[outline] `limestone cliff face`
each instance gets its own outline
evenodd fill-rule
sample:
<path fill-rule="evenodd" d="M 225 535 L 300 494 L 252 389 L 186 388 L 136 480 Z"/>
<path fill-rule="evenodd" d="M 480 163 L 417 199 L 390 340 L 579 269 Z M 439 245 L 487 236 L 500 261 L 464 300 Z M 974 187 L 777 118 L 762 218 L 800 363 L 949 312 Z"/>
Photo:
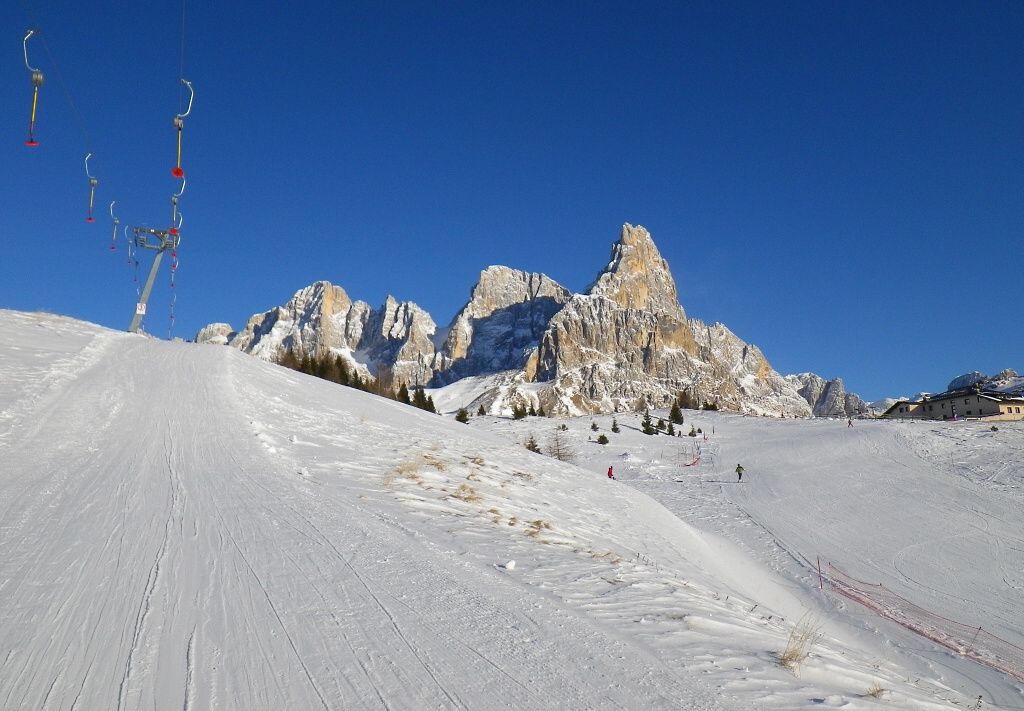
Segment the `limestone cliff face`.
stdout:
<path fill-rule="evenodd" d="M 500 266 L 491 266 L 482 272 L 466 306 L 457 314 L 450 325 L 436 364 L 438 369 L 437 381 L 441 384 L 452 382 L 466 376 L 522 369 L 537 346 L 550 320 L 571 297 L 571 292 L 542 274 L 532 274 Z"/>
<path fill-rule="evenodd" d="M 539 397 L 546 410 L 558 413 L 614 411 L 668 406 L 684 391 L 694 402 L 743 411 L 797 415 L 809 414 L 809 408 L 755 347 L 746 345 L 720 324 L 709 327 L 698 321 L 689 321 L 678 301 L 676 286 L 669 268 L 646 229 L 626 224 L 613 248 L 610 261 L 584 295 L 575 295 L 551 321 L 538 349 L 535 372 L 527 374 L 533 381 L 551 383 L 551 387 Z"/>
<path fill-rule="evenodd" d="M 853 417 L 867 413 L 869 409 L 868 405 L 855 394 L 846 392 L 843 381 L 838 378 L 828 381 L 812 373 L 795 374 L 786 378 L 811 407 L 813 415 L 817 417 Z"/>
<path fill-rule="evenodd" d="M 613 245 L 611 260 L 585 292 L 590 295 L 606 297 L 623 308 L 655 313 L 670 316 L 679 320 L 685 320 L 686 316 L 678 300 L 676 286 L 667 263 L 661 256 L 647 230 L 640 226 L 625 224 L 622 228 L 619 241 Z"/>
<path fill-rule="evenodd" d="M 431 338 L 437 328 L 428 314 L 413 303 L 401 303 L 389 296 L 379 311 L 360 301 L 351 301 L 344 289 L 321 280 L 296 293 L 287 304 L 250 318 L 244 329 L 229 339 L 229 345 L 267 360 L 275 360 L 285 350 L 300 356 L 321 356 L 332 353 L 348 358 L 350 365 L 365 374 L 375 376 L 386 371 L 394 379 L 410 384 L 425 384 L 431 379 L 434 350 Z M 209 338 L 223 330 L 224 324 L 219 329 L 205 328 L 200 333 Z"/>
<path fill-rule="evenodd" d="M 214 324 L 203 329 L 196 340 L 227 344 L 271 361 L 285 350 L 301 355 L 339 354 L 364 375 L 385 378 L 392 384 L 443 386 L 469 376 L 488 376 L 483 391 L 472 396 L 496 415 L 509 410 L 513 403 L 532 403 L 550 414 L 567 415 L 667 407 L 682 393 L 691 404 L 758 414 L 797 416 L 851 414 L 865 405 L 854 395 L 845 393 L 841 380 L 828 382 L 810 375 L 784 377 L 775 372 L 757 347 L 744 343 L 724 326 L 688 319 L 679 301 L 674 277 L 646 229 L 626 224 L 613 246 L 609 262 L 583 294 L 573 294 L 542 274 L 532 274 L 498 266 L 485 268 L 467 303 L 440 337 L 431 316 L 414 304 L 389 297 L 379 310 L 349 298 L 344 289 L 322 281 L 301 290 L 285 305 L 254 316 L 237 335 L 228 324 Z"/>
<path fill-rule="evenodd" d="M 214 345 L 227 345 L 231 339 L 236 335 L 233 329 L 229 324 L 223 323 L 214 323 L 204 327 L 199 331 L 194 339 L 195 343 L 204 343 Z"/>
<path fill-rule="evenodd" d="M 251 317 L 244 328 L 230 340 L 229 345 L 267 360 L 274 360 L 282 349 L 292 351 L 299 355 L 319 355 L 336 348 L 349 348 L 351 343 L 358 342 L 371 310 L 365 302 L 353 302 L 342 288 L 321 280 L 299 291 L 284 305 Z"/>
<path fill-rule="evenodd" d="M 427 385 L 433 376 L 435 350 L 431 338 L 436 331 L 436 325 L 428 313 L 411 302 L 401 303 L 389 296 L 380 310 L 372 313 L 363 330 L 363 336 L 355 350 L 364 351 L 372 363 L 378 364 L 378 376 L 383 368 L 388 368 L 392 381 L 414 386 Z"/>
<path fill-rule="evenodd" d="M 775 371 L 758 348 L 744 342 L 721 323 L 708 325 L 694 318 L 690 323 L 699 345 L 701 360 L 708 365 L 697 377 L 694 390 L 699 402 L 711 401 L 722 407 L 761 414 L 795 416 L 808 416 L 812 413 L 807 403 L 795 390 L 786 378 Z"/>

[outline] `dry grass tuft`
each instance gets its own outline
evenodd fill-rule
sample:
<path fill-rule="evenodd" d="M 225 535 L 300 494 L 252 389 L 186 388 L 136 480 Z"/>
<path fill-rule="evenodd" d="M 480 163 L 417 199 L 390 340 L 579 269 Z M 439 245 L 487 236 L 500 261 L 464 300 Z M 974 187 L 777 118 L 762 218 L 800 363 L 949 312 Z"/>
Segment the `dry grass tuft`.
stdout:
<path fill-rule="evenodd" d="M 876 682 L 871 685 L 865 694 L 865 697 L 878 698 L 888 690 Z"/>
<path fill-rule="evenodd" d="M 424 461 L 430 466 L 440 471 L 447 471 L 447 464 L 434 454 L 429 453 L 425 453 L 422 455 Z"/>
<path fill-rule="evenodd" d="M 552 528 L 550 524 L 540 519 L 537 519 L 527 524 L 526 531 L 525 529 L 526 534 L 538 540 L 538 538 L 541 532 L 546 529 L 549 530 Z"/>
<path fill-rule="evenodd" d="M 477 482 L 481 481 L 481 477 L 475 472 L 470 472 L 466 477 L 467 480 Z"/>
<path fill-rule="evenodd" d="M 790 633 L 785 649 L 779 655 L 779 662 L 785 668 L 796 673 L 809 656 L 811 648 L 821 637 L 820 631 L 821 625 L 817 618 L 811 617 L 810 613 L 806 613 L 800 620 Z"/>
<path fill-rule="evenodd" d="M 622 561 L 622 558 L 610 551 L 606 551 L 602 553 L 599 553 L 590 548 L 585 554 L 592 558 L 603 561 L 607 561 L 613 564 L 616 564 Z"/>
<path fill-rule="evenodd" d="M 462 483 L 455 492 L 451 493 L 450 496 L 467 502 L 475 502 L 481 500 L 481 496 L 477 492 L 470 484 Z"/>
<path fill-rule="evenodd" d="M 513 516 L 509 518 L 508 523 L 509 526 L 514 526 L 516 525 L 518 521 L 517 517 Z"/>

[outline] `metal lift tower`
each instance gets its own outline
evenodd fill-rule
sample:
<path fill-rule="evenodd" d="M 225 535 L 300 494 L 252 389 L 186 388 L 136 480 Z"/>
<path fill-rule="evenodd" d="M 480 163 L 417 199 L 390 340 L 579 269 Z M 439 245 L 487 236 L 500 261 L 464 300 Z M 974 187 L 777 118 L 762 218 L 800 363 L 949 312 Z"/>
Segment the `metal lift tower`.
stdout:
<path fill-rule="evenodd" d="M 177 249 L 180 237 L 176 229 L 168 230 L 161 230 L 139 227 L 133 227 L 134 237 L 132 241 L 136 247 L 156 250 L 157 253 L 136 307 L 135 313 L 128 330 L 133 333 L 139 332 L 140 323 L 146 312 L 146 307 L 164 252 Z"/>

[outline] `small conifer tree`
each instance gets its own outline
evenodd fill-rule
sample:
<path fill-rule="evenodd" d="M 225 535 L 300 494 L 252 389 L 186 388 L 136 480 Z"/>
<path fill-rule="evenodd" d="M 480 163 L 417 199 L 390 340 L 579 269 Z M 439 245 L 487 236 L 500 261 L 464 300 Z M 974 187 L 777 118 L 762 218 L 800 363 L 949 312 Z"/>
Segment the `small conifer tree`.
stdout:
<path fill-rule="evenodd" d="M 468 423 L 469 419 L 469 413 L 466 408 L 462 408 L 458 410 L 455 416 L 456 421 L 463 423 Z"/>
<path fill-rule="evenodd" d="M 478 409 L 477 411 L 477 415 L 479 416 L 483 416 L 487 414 L 485 408 L 483 404 L 481 404 Z"/>
<path fill-rule="evenodd" d="M 606 435 L 602 433 L 598 437 L 596 441 L 598 444 L 605 445 L 609 444 L 609 440 Z"/>
<path fill-rule="evenodd" d="M 418 386 L 414 392 L 412 399 L 412 403 L 414 406 L 429 412 L 436 413 L 436 409 L 431 397 L 427 396 L 422 386 Z"/>
<path fill-rule="evenodd" d="M 523 419 L 528 415 L 527 410 L 525 406 L 520 404 L 513 406 L 512 413 L 513 419 L 518 420 Z"/>
<path fill-rule="evenodd" d="M 531 433 L 524 446 L 529 450 L 536 453 L 540 453 L 541 451 L 540 447 L 535 438 L 533 434 Z"/>
<path fill-rule="evenodd" d="M 591 430 L 596 432 L 599 428 L 596 422 L 592 421 L 590 426 Z"/>
<path fill-rule="evenodd" d="M 676 433 L 674 427 L 673 423 L 670 421 L 667 426 L 666 433 L 669 436 L 675 436 Z"/>
<path fill-rule="evenodd" d="M 411 404 L 411 401 L 408 389 L 405 383 L 402 383 L 398 391 L 397 396 L 397 400 L 405 404 Z"/>
<path fill-rule="evenodd" d="M 675 401 L 670 409 L 669 418 L 669 422 L 678 425 L 684 423 L 683 415 L 680 407 L 678 401 Z"/>
<path fill-rule="evenodd" d="M 641 424 L 642 425 L 641 430 L 644 434 L 651 435 L 657 434 L 657 429 L 653 426 L 649 410 L 645 410 L 645 412 Z"/>
<path fill-rule="evenodd" d="M 619 427 L 615 418 L 614 417 L 610 428 L 612 433 L 614 433 L 618 434 L 620 431 Z"/>

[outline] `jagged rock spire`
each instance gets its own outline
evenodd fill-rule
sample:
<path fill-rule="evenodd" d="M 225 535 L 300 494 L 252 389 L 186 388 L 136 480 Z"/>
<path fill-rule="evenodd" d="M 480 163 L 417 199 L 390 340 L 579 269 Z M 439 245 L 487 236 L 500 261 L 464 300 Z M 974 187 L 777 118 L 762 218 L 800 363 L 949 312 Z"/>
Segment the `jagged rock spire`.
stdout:
<path fill-rule="evenodd" d="M 641 226 L 633 226 L 627 223 L 623 225 L 619 241 L 614 245 L 610 262 L 584 293 L 609 298 L 624 308 L 671 315 L 680 319 L 685 319 L 685 313 L 678 301 L 676 286 L 667 262 L 663 259 L 648 231 Z"/>

